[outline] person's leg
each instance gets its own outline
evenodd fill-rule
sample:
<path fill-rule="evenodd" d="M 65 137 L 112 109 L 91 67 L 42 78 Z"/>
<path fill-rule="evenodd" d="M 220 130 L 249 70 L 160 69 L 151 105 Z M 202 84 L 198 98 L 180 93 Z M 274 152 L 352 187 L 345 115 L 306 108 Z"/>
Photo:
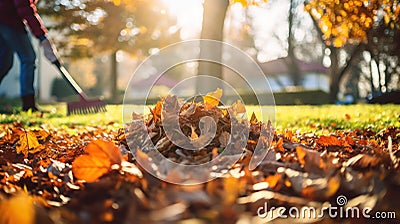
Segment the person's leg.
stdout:
<path fill-rule="evenodd" d="M 8 73 L 12 67 L 13 63 L 13 53 L 6 43 L 2 36 L 3 32 L 2 33 L 2 28 L 0 25 L 0 85 L 4 78 Z"/>
<path fill-rule="evenodd" d="M 20 60 L 21 67 L 20 68 L 20 77 L 21 95 L 23 103 L 23 110 L 27 110 L 31 109 L 33 110 L 37 110 L 35 103 L 35 99 L 34 95 L 35 93 L 33 85 L 34 79 L 34 75 L 36 55 L 30 40 L 27 33 L 21 32 L 8 27 L 2 27 L 3 34 L 2 35 L 5 42 L 9 47 L 12 51 L 16 52 Z"/>

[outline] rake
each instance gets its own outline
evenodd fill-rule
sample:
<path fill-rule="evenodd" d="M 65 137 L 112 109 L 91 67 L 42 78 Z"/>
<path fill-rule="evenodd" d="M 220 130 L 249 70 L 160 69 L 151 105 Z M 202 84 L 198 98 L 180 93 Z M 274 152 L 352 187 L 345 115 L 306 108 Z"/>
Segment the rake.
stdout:
<path fill-rule="evenodd" d="M 89 100 L 87 96 L 66 69 L 60 62 L 59 60 L 58 60 L 53 63 L 58 69 L 64 78 L 70 85 L 74 90 L 79 97 L 80 100 L 77 102 L 71 102 L 67 103 L 67 113 L 68 115 L 73 114 L 84 114 L 102 112 L 106 112 L 106 104 L 102 100 L 98 99 Z"/>

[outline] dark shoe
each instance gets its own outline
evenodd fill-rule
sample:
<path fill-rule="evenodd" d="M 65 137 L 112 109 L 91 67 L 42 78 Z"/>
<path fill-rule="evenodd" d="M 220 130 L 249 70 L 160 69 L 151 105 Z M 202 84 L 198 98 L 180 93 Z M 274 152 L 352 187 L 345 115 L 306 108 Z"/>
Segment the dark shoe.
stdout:
<path fill-rule="evenodd" d="M 27 111 L 31 110 L 33 112 L 39 111 L 37 107 L 36 106 L 35 100 L 35 96 L 34 94 L 30 94 L 28 95 L 22 96 L 22 102 L 23 104 L 22 109 L 23 111 Z"/>

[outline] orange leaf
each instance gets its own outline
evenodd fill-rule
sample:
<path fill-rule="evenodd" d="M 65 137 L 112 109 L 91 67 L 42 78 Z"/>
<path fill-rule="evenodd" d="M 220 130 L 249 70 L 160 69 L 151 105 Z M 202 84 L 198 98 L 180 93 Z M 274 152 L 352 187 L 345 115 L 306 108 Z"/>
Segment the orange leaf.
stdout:
<path fill-rule="evenodd" d="M 342 144 L 338 138 L 334 136 L 320 136 L 319 139 L 316 139 L 316 143 L 323 146 L 342 146 Z"/>
<path fill-rule="evenodd" d="M 212 109 L 210 108 L 218 106 L 220 99 L 222 96 L 222 91 L 219 87 L 215 92 L 206 93 L 208 94 L 205 96 L 203 96 L 203 100 L 205 104 L 206 109 Z"/>
<path fill-rule="evenodd" d="M 274 189 L 278 184 L 279 182 L 282 178 L 282 174 L 277 174 L 269 176 L 264 180 L 268 183 L 269 187 Z"/>
<path fill-rule="evenodd" d="M 162 108 L 163 100 L 161 100 L 157 102 L 156 106 L 152 109 L 150 109 L 151 112 L 153 116 L 154 123 L 158 123 L 156 122 L 161 118 L 161 114 Z"/>
<path fill-rule="evenodd" d="M 278 149 L 279 152 L 285 152 L 285 150 L 283 146 L 283 138 L 279 138 L 278 142 L 276 143 L 275 148 Z"/>
<path fill-rule="evenodd" d="M 87 153 L 92 156 L 109 158 L 111 165 L 116 164 L 121 164 L 122 160 L 122 156 L 118 148 L 114 143 L 101 140 L 94 140 L 86 146 L 85 151 Z"/>
<path fill-rule="evenodd" d="M 96 181 L 100 177 L 110 171 L 113 164 L 121 165 L 122 160 L 122 156 L 119 150 L 112 142 L 108 142 L 101 140 L 96 140 L 91 142 L 86 146 L 85 150 L 87 154 L 86 155 L 82 155 L 75 159 L 72 165 L 72 170 L 75 176 L 80 179 L 90 182 Z"/>
<path fill-rule="evenodd" d="M 31 224 L 35 223 L 35 210 L 32 197 L 23 192 L 22 192 L 9 199 L 0 202 L 0 223 L 22 223 Z"/>
<path fill-rule="evenodd" d="M 73 164 L 72 165 L 72 169 L 74 176 L 80 179 L 84 180 L 88 182 L 93 182 L 97 180 L 97 179 L 108 172 L 111 168 L 111 164 L 107 157 L 99 157 L 88 155 L 81 155 L 81 156 L 74 160 Z"/>
<path fill-rule="evenodd" d="M 234 203 L 239 193 L 240 188 L 239 184 L 239 180 L 233 177 L 229 177 L 225 179 L 224 180 L 223 184 L 224 190 L 224 197 L 223 201 L 225 205 L 230 205 Z"/>

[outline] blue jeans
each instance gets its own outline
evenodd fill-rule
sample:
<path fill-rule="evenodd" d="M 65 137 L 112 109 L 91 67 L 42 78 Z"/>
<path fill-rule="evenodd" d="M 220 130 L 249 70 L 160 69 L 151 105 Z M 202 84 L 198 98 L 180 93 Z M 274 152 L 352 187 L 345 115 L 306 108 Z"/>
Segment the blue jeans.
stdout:
<path fill-rule="evenodd" d="M 13 63 L 13 57 L 14 51 L 18 55 L 20 62 L 20 78 L 21 96 L 23 96 L 35 93 L 33 85 L 34 79 L 34 75 L 36 55 L 30 40 L 28 34 L 14 29 L 10 27 L 0 24 L 0 84 L 3 79 L 7 74 L 11 68 Z"/>

